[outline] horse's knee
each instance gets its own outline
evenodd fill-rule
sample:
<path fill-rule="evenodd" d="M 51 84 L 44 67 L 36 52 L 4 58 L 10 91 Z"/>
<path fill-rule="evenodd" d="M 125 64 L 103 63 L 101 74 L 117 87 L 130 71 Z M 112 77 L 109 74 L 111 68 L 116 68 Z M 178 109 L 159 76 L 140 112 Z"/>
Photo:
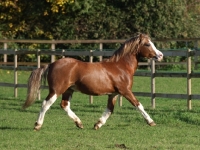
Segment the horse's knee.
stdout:
<path fill-rule="evenodd" d="M 68 106 L 68 101 L 64 100 L 62 100 L 60 104 L 60 106 L 62 109 L 66 108 L 67 104 Z"/>
<path fill-rule="evenodd" d="M 64 108 L 64 106 L 61 101 L 60 106 L 63 110 Z"/>

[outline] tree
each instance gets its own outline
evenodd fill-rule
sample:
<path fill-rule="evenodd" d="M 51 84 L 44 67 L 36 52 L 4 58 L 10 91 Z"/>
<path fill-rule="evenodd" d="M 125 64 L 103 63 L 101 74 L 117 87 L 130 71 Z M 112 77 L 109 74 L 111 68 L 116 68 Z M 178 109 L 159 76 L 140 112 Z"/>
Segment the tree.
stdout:
<path fill-rule="evenodd" d="M 0 17 L 1 24 L 0 25 L 0 32 L 5 38 L 42 39 L 121 39 L 128 38 L 138 32 L 142 32 L 150 34 L 153 38 L 191 37 L 197 37 L 200 35 L 200 31 L 196 30 L 199 22 L 199 7 L 198 0 L 148 0 L 150 1 L 142 0 L 139 1 L 135 0 L 80 0 L 34 0 L 30 1 L 24 0 L 5 0 L 0 2 L 0 8 L 1 12 Z"/>

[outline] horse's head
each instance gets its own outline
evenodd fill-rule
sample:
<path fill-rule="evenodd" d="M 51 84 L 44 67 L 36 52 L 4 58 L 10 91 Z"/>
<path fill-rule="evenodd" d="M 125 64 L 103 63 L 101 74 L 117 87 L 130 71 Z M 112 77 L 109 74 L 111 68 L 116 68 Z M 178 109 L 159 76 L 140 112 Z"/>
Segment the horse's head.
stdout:
<path fill-rule="evenodd" d="M 153 43 L 148 36 L 146 36 L 142 34 L 140 34 L 140 45 L 138 50 L 138 54 L 143 57 L 150 58 L 152 58 L 158 61 L 161 61 L 163 58 L 163 53 L 157 49 Z"/>

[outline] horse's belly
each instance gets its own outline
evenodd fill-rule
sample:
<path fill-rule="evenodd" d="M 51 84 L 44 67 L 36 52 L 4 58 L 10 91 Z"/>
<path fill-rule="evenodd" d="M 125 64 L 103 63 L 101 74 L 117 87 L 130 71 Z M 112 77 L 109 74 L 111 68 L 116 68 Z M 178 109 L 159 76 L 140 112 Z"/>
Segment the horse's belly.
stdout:
<path fill-rule="evenodd" d="M 95 84 L 92 85 L 79 83 L 79 84 L 74 85 L 69 88 L 76 92 L 80 92 L 88 95 L 95 95 L 93 96 L 102 95 L 108 95 L 114 93 L 115 93 L 114 89 L 103 86 L 101 86 L 97 84 L 93 85 Z"/>

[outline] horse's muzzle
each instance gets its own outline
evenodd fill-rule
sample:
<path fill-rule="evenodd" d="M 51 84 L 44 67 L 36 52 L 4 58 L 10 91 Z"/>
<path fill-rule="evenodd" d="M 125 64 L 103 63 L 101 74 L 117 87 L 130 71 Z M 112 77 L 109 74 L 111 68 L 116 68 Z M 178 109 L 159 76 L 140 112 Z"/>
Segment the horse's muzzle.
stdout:
<path fill-rule="evenodd" d="M 163 55 L 164 54 L 160 53 L 159 54 L 153 57 L 153 59 L 157 61 L 161 61 L 163 59 Z"/>

